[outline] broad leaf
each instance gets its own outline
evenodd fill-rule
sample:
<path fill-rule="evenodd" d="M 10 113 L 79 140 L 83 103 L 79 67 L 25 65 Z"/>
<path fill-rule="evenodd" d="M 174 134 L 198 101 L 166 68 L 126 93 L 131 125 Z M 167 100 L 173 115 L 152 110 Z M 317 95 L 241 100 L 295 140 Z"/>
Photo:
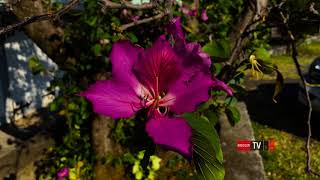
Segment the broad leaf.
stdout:
<path fill-rule="evenodd" d="M 217 75 L 221 72 L 222 68 L 222 64 L 220 63 L 213 63 L 212 67 L 213 71 L 213 73 Z"/>
<path fill-rule="evenodd" d="M 268 51 L 264 48 L 260 47 L 260 48 L 255 49 L 255 53 L 254 53 L 258 59 L 261 59 L 265 61 L 270 61 L 271 59 L 271 57 Z"/>
<path fill-rule="evenodd" d="M 218 122 L 219 118 L 217 112 L 211 111 L 213 110 L 209 110 L 205 112 L 205 115 L 211 124 L 213 128 Z"/>
<path fill-rule="evenodd" d="M 237 108 L 233 106 L 228 106 L 230 107 L 227 107 L 225 111 L 229 121 L 232 126 L 233 124 L 233 126 L 240 121 L 241 116 L 240 113 Z"/>
<path fill-rule="evenodd" d="M 224 178 L 225 173 L 223 165 L 214 155 L 215 155 L 215 151 L 211 141 L 205 136 L 202 134 L 194 130 L 192 139 L 193 147 L 193 159 L 192 163 L 194 166 L 197 173 L 197 175 L 198 179 L 217 180 L 223 180 Z M 220 149 L 220 145 L 219 143 L 219 147 Z"/>
<path fill-rule="evenodd" d="M 208 43 L 203 47 L 203 51 L 209 54 L 209 55 L 213 57 L 224 58 L 228 58 L 230 54 L 230 50 L 229 41 L 225 40 L 215 40 L 217 41 L 212 41 Z"/>
<path fill-rule="evenodd" d="M 225 103 L 229 106 L 235 106 L 237 102 L 237 98 L 236 98 L 232 96 L 233 97 L 228 97 L 225 99 Z"/>
<path fill-rule="evenodd" d="M 194 113 L 185 113 L 184 116 L 193 130 L 192 140 L 193 148 L 193 164 L 197 172 L 197 176 L 201 179 L 208 179 L 221 180 L 224 178 L 223 157 L 218 134 L 207 118 L 202 117 L 198 114 Z"/>

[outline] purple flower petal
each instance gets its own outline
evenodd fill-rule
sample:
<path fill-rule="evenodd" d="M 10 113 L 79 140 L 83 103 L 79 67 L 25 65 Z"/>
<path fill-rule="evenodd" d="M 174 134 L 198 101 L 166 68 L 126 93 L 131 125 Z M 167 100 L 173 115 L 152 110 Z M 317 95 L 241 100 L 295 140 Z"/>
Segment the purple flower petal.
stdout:
<path fill-rule="evenodd" d="M 146 49 L 143 54 L 142 52 L 138 62 L 134 66 L 133 71 L 136 76 L 143 85 L 151 92 L 154 97 L 158 97 L 160 92 L 165 91 L 170 84 L 174 83 L 179 76 L 181 69 L 179 64 L 181 60 L 176 55 L 171 46 L 170 43 L 165 40 L 164 36 L 162 36 L 154 43 L 153 47 Z"/>
<path fill-rule="evenodd" d="M 221 90 L 226 92 L 229 96 L 232 96 L 233 94 L 233 92 L 231 88 L 226 84 L 222 81 L 221 81 L 216 78 L 214 78 L 213 87 L 213 89 L 217 90 Z"/>
<path fill-rule="evenodd" d="M 202 9 L 201 18 L 203 21 L 207 21 L 208 19 L 207 13 L 205 9 L 203 11 Z"/>
<path fill-rule="evenodd" d="M 57 172 L 57 180 L 61 180 L 65 177 L 68 177 L 69 175 L 69 168 L 67 167 L 65 167 L 61 169 Z"/>
<path fill-rule="evenodd" d="M 105 80 L 103 81 L 98 81 L 94 84 L 89 87 L 85 92 L 80 93 L 80 96 L 82 96 L 89 100 L 93 105 L 93 110 L 97 113 L 102 115 L 109 116 L 115 119 L 120 118 L 128 118 L 134 115 L 135 112 L 142 108 L 142 105 L 140 100 L 133 89 L 126 84 L 121 82 L 118 82 L 114 80 Z"/>
<path fill-rule="evenodd" d="M 184 39 L 185 39 L 181 24 L 181 19 L 180 17 L 177 17 L 173 18 L 167 26 L 166 29 L 168 33 L 172 35 L 175 41 L 182 40 L 184 43 Z"/>
<path fill-rule="evenodd" d="M 170 110 L 178 114 L 181 114 L 185 112 L 190 112 L 194 111 L 199 104 L 206 101 L 210 98 L 209 91 L 212 86 L 213 82 L 210 74 L 204 73 L 200 71 L 196 72 L 193 72 L 193 74 L 189 79 L 187 73 L 184 73 L 184 76 L 181 76 L 174 86 L 170 86 L 168 93 L 162 100 L 169 102 L 170 106 L 169 105 Z"/>
<path fill-rule="evenodd" d="M 191 128 L 185 120 L 181 118 L 177 118 L 161 117 L 156 115 L 157 117 L 152 118 L 147 122 L 146 127 L 146 131 L 152 139 L 153 139 L 154 143 L 167 147 L 167 148 L 175 151 L 187 157 L 191 157 L 191 140 L 192 132 Z"/>
<path fill-rule="evenodd" d="M 137 94 L 140 94 L 143 88 L 141 84 L 140 84 L 135 76 L 132 72 L 133 65 L 135 64 L 138 59 L 138 55 L 143 52 L 143 48 L 134 45 L 129 41 L 124 40 L 117 42 L 113 45 L 110 57 L 112 65 L 112 78 L 120 82 L 126 83 L 135 90 Z"/>
<path fill-rule="evenodd" d="M 198 12 L 197 9 L 191 9 L 193 10 L 189 11 L 188 15 L 192 17 L 197 16 Z"/>
<path fill-rule="evenodd" d="M 175 52 L 179 55 L 184 62 L 182 63 L 187 66 L 191 66 L 198 65 L 203 66 L 203 65 L 209 68 L 211 65 L 211 61 L 210 56 L 202 51 L 200 44 L 196 43 L 186 43 L 185 40 L 181 26 L 181 18 L 179 17 L 175 17 L 177 18 L 173 18 L 173 19 L 167 27 L 167 32 L 171 34 L 172 35 L 175 42 L 174 47 Z"/>
<path fill-rule="evenodd" d="M 179 53 L 182 55 L 184 54 L 186 58 L 185 59 L 187 60 L 186 63 L 191 64 L 198 64 L 203 65 L 206 67 L 210 68 L 211 64 L 211 60 L 210 56 L 206 53 L 202 51 L 200 44 L 196 43 L 188 43 L 187 45 L 186 43 L 186 48 L 184 53 L 182 52 Z"/>

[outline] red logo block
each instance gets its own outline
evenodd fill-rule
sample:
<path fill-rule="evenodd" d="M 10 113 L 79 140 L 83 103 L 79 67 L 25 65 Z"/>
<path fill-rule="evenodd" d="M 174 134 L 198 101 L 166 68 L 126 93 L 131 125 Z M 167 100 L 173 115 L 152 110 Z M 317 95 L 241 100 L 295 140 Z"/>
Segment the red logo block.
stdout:
<path fill-rule="evenodd" d="M 237 151 L 250 151 L 251 149 L 251 141 L 249 140 L 238 140 L 237 143 Z"/>

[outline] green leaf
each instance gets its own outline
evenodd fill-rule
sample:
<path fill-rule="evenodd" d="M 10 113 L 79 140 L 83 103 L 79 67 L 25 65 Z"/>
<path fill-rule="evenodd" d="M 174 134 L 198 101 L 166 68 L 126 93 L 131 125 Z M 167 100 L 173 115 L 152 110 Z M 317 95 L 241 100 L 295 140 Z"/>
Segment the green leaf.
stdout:
<path fill-rule="evenodd" d="M 138 42 L 138 38 L 134 35 L 136 34 L 134 34 L 130 32 L 130 33 L 127 34 L 127 35 L 132 43 L 137 43 Z"/>
<path fill-rule="evenodd" d="M 197 111 L 200 112 L 207 111 L 205 110 L 209 109 L 210 105 L 214 104 L 213 103 L 213 100 L 211 99 L 203 103 L 198 107 Z"/>
<path fill-rule="evenodd" d="M 57 104 L 54 102 L 52 102 L 49 106 L 49 110 L 52 111 L 52 112 L 57 110 Z"/>
<path fill-rule="evenodd" d="M 254 53 L 258 59 L 261 59 L 265 61 L 270 61 L 271 59 L 271 57 L 268 51 L 264 48 L 260 47 L 260 48 L 255 49 L 255 53 Z"/>
<path fill-rule="evenodd" d="M 231 51 L 230 50 L 229 41 L 225 40 L 215 40 L 217 41 L 212 41 L 208 43 L 203 47 L 203 51 L 207 53 L 211 56 L 213 57 L 224 58 L 228 58 L 230 54 Z"/>
<path fill-rule="evenodd" d="M 230 125 L 234 125 L 239 122 L 241 117 L 240 113 L 237 108 L 233 106 L 228 106 L 230 107 L 226 108 L 226 111 L 225 111 L 229 121 L 232 124 Z"/>
<path fill-rule="evenodd" d="M 261 59 L 257 59 L 258 63 L 261 65 L 260 70 L 265 74 L 270 74 L 274 72 L 275 70 L 275 68 L 273 64 L 267 61 L 265 61 Z"/>
<path fill-rule="evenodd" d="M 97 21 L 97 16 L 93 16 L 91 17 L 87 20 L 86 21 L 87 24 L 91 26 L 95 26 Z"/>
<path fill-rule="evenodd" d="M 123 161 L 125 162 L 129 162 L 127 163 L 133 164 L 136 160 L 134 156 L 130 153 L 125 153 L 123 156 Z"/>
<path fill-rule="evenodd" d="M 92 50 L 96 56 L 99 56 L 101 52 L 101 48 L 102 48 L 100 44 L 95 44 L 92 48 Z"/>
<path fill-rule="evenodd" d="M 218 134 L 215 129 L 210 123 L 207 118 L 202 117 L 198 114 L 194 113 L 185 113 L 184 116 L 193 130 L 192 136 L 193 152 L 193 159 L 192 163 L 194 166 L 197 173 L 197 177 L 200 179 L 206 179 L 223 180 L 225 172 L 223 165 L 223 157 Z"/>
<path fill-rule="evenodd" d="M 214 155 L 217 160 L 222 163 L 223 161 L 223 156 L 222 151 L 220 146 L 220 142 L 218 134 L 215 129 L 211 124 L 207 118 L 202 117 L 198 114 L 194 113 L 186 113 L 182 116 L 187 120 L 189 124 L 192 128 L 195 131 L 199 133 L 206 138 L 210 143 L 207 145 L 213 148 L 214 152 L 214 153 L 210 155 Z"/>
<path fill-rule="evenodd" d="M 276 69 L 275 72 L 276 70 L 277 76 L 275 86 L 275 88 L 273 96 L 273 100 L 276 104 L 277 102 L 277 100 L 276 100 L 278 97 L 284 86 L 284 79 L 280 71 Z"/>
<path fill-rule="evenodd" d="M 205 111 L 205 115 L 208 119 L 212 126 L 213 128 L 218 122 L 219 118 L 217 112 L 215 112 L 211 110 L 210 110 L 206 112 Z"/>
<path fill-rule="evenodd" d="M 212 69 L 213 67 L 213 73 L 217 75 L 218 74 L 221 72 L 222 68 L 222 64 L 220 63 L 213 63 Z"/>
<path fill-rule="evenodd" d="M 31 73 L 35 75 L 38 74 L 39 74 L 39 73 L 44 71 L 45 69 L 43 65 L 41 64 L 39 59 L 37 58 L 39 57 L 33 56 L 30 59 L 29 57 L 28 65 L 29 69 L 33 72 Z"/>
<path fill-rule="evenodd" d="M 215 154 L 215 150 L 212 141 L 210 141 L 207 137 L 200 133 L 194 130 L 192 138 L 193 148 L 193 159 L 192 163 L 195 168 L 198 179 L 217 180 L 223 180 L 224 178 L 225 173 L 224 168 L 222 162 L 217 159 L 214 155 Z M 215 130 L 214 129 L 215 134 L 217 134 Z M 220 145 L 219 143 L 219 147 L 220 149 Z"/>
<path fill-rule="evenodd" d="M 228 97 L 225 99 L 225 103 L 229 106 L 235 106 L 237 102 L 237 98 L 233 97 Z"/>

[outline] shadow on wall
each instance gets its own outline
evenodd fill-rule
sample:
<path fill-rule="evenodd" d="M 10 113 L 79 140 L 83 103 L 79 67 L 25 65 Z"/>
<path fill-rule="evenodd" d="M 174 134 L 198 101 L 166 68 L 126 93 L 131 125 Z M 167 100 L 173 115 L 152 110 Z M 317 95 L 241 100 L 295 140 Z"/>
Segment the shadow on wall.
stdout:
<path fill-rule="evenodd" d="M 0 123 L 6 121 L 6 99 L 8 91 L 8 72 L 6 59 L 4 49 L 4 39 L 2 38 L 0 38 Z"/>
<path fill-rule="evenodd" d="M 307 107 L 301 104 L 298 100 L 299 81 L 286 83 L 284 88 L 278 99 L 278 103 L 274 103 L 272 99 L 273 94 L 275 85 L 274 86 L 274 81 L 270 82 L 265 81 L 262 84 L 260 80 L 256 89 L 249 91 L 247 95 L 243 99 L 246 103 L 251 120 L 255 121 L 261 124 L 297 135 L 297 136 L 306 137 L 307 133 L 307 127 L 306 123 L 307 119 Z M 312 126 L 312 137 L 320 140 L 320 131 L 318 130 L 320 125 L 320 113 L 313 112 L 311 122 Z"/>
<path fill-rule="evenodd" d="M 5 106 L 5 110 L 0 109 L 1 114 L 2 118 L 0 123 L 9 122 L 22 117 L 27 114 L 35 112 L 35 110 L 45 106 L 52 101 L 53 97 L 45 96 L 48 93 L 46 89 L 50 85 L 49 82 L 53 79 L 54 73 L 33 75 L 31 71 L 28 67 L 28 59 L 35 55 L 38 58 L 40 62 L 46 69 L 54 72 L 58 69 L 56 64 L 44 54 L 38 46 L 34 43 L 22 32 L 18 32 L 7 38 L 4 43 L 4 50 L 7 63 L 4 67 L 1 61 L 1 81 L 6 78 L 7 83 L 2 83 L 7 87 L 2 87 L 3 91 L 1 95 L 4 100 L 5 104 L 1 104 L 0 108 Z"/>

